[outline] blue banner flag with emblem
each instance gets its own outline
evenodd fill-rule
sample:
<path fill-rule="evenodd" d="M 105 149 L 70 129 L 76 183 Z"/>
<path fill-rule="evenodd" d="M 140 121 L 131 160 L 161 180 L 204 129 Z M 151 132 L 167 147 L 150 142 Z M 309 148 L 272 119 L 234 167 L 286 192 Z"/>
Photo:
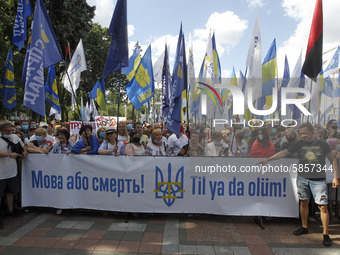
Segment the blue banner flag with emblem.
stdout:
<path fill-rule="evenodd" d="M 90 98 L 96 101 L 101 110 L 106 111 L 107 109 L 106 105 L 105 88 L 104 80 L 102 78 L 102 82 L 101 84 L 98 80 L 89 95 L 89 99 Z"/>
<path fill-rule="evenodd" d="M 175 61 L 172 78 L 171 87 L 171 91 L 170 104 L 169 111 L 167 117 L 167 123 L 166 127 L 177 135 L 180 136 L 181 113 L 182 99 L 181 101 L 182 91 L 187 88 L 187 67 L 186 62 L 185 47 L 184 36 L 182 32 L 182 25 L 181 25 L 179 34 Z"/>
<path fill-rule="evenodd" d="M 140 51 L 138 45 L 137 45 L 132 55 L 129 59 L 129 64 L 128 66 L 121 69 L 121 70 L 126 76 L 129 81 L 133 78 L 136 70 L 141 60 Z"/>
<path fill-rule="evenodd" d="M 31 44 L 27 60 L 27 72 L 25 81 L 24 106 L 37 113 L 45 117 L 45 101 L 44 78 L 44 68 L 51 66 L 63 60 L 49 17 L 48 17 L 46 9 L 42 0 L 37 0 L 35 8 L 32 30 Z"/>
<path fill-rule="evenodd" d="M 125 88 L 127 93 L 127 95 L 133 105 L 137 110 L 147 102 L 153 97 L 155 92 L 154 85 L 154 80 L 152 63 L 151 52 L 151 46 L 150 44 L 142 59 L 138 67 L 132 80 L 127 84 Z"/>
<path fill-rule="evenodd" d="M 59 115 L 61 111 L 61 107 L 59 101 L 57 85 L 55 71 L 54 65 L 53 65 L 51 66 L 50 66 L 46 81 L 45 88 L 46 97 L 46 101 L 50 103 L 52 107 L 53 108 L 58 111 Z"/>
<path fill-rule="evenodd" d="M 169 65 L 169 52 L 168 47 L 169 46 L 165 45 L 164 64 L 163 63 L 162 78 L 162 97 L 163 95 L 162 102 L 162 116 L 165 117 L 167 116 L 169 110 L 171 86 L 170 63 Z"/>
<path fill-rule="evenodd" d="M 128 42 L 127 19 L 127 0 L 118 0 L 114 11 L 108 32 L 112 39 L 110 45 L 109 50 L 104 69 L 103 78 L 106 79 L 107 75 L 124 67 L 127 67 L 129 63 L 128 56 Z"/>
<path fill-rule="evenodd" d="M 1 81 L 0 87 L 1 89 L 1 93 L 3 96 L 3 104 L 8 110 L 12 110 L 16 105 L 17 104 L 16 97 L 15 87 L 14 74 L 14 70 L 12 52 L 12 47 L 10 46 L 7 57 L 3 77 Z"/>
<path fill-rule="evenodd" d="M 24 43 L 27 39 L 27 17 L 32 16 L 30 0 L 19 0 L 18 3 L 17 12 L 14 25 L 12 42 L 17 46 L 18 46 L 19 51 L 23 48 L 24 44 Z"/>

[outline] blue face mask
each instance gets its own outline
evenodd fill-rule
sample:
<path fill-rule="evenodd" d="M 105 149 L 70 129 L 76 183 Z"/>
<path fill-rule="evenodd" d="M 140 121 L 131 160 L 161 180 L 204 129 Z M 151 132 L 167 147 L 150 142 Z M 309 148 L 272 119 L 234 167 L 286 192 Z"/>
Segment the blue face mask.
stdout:
<path fill-rule="evenodd" d="M 10 134 L 3 134 L 3 137 L 8 139 L 12 136 Z"/>
<path fill-rule="evenodd" d="M 41 136 L 35 136 L 35 140 L 38 142 L 41 142 L 43 139 L 43 137 Z"/>
<path fill-rule="evenodd" d="M 26 125 L 22 125 L 22 129 L 24 130 L 28 130 L 28 127 L 30 126 Z"/>
<path fill-rule="evenodd" d="M 248 132 L 243 135 L 246 137 L 247 137 L 251 136 L 251 132 Z"/>
<path fill-rule="evenodd" d="M 163 141 L 161 140 L 162 141 L 155 140 L 154 141 L 154 142 L 159 144 Z"/>
<path fill-rule="evenodd" d="M 271 132 L 274 133 L 278 132 L 277 131 L 277 129 L 276 128 L 272 128 Z"/>
<path fill-rule="evenodd" d="M 100 138 L 104 138 L 105 137 L 105 133 L 100 133 L 99 136 Z"/>
<path fill-rule="evenodd" d="M 35 124 L 31 124 L 30 127 L 33 128 L 37 127 L 37 125 Z"/>

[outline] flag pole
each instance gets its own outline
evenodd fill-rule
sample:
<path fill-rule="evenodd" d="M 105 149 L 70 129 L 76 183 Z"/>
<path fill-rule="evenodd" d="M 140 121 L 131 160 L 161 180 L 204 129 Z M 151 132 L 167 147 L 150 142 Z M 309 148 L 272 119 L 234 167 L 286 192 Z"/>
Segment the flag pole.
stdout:
<path fill-rule="evenodd" d="M 117 131 L 116 140 L 116 144 L 118 144 L 118 129 L 119 121 L 119 117 L 120 113 L 119 115 L 120 105 L 120 100 L 121 92 L 120 92 L 122 80 L 121 69 L 120 67 L 119 72 L 119 80 L 118 95 L 118 105 L 117 109 L 118 107 L 117 112 L 117 122 L 116 133 Z"/>

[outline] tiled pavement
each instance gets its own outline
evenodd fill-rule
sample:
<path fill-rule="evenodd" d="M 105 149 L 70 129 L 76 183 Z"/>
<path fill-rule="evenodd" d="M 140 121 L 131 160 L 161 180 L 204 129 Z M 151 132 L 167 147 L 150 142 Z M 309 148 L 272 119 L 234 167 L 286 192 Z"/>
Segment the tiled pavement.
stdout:
<path fill-rule="evenodd" d="M 340 254 L 340 221 L 330 222 L 330 232 L 333 239 L 333 246 L 329 248 L 322 247 L 321 225 L 319 221 L 310 223 L 310 233 L 306 235 L 297 237 L 293 235 L 292 231 L 299 227 L 299 219 L 275 218 L 264 220 L 264 230 L 254 223 L 252 217 L 238 217 L 207 215 L 188 215 L 142 214 L 137 217 L 131 216 L 126 224 L 124 214 L 105 213 L 101 212 L 72 210 L 66 211 L 61 215 L 56 215 L 52 209 L 34 209 L 22 213 L 17 217 L 1 217 L 6 229 L 0 230 L 0 254 L 22 255 L 72 255 L 102 255 L 113 254 L 117 255 L 130 254 L 219 254 L 223 255 L 230 254 L 328 254 Z"/>

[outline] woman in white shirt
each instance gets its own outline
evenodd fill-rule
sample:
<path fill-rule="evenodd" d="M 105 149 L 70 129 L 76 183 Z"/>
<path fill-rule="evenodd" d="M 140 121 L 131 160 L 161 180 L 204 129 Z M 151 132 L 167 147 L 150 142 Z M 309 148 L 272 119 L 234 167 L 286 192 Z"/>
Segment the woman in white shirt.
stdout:
<path fill-rule="evenodd" d="M 151 134 L 151 143 L 150 141 L 147 145 L 146 152 L 147 155 L 156 156 L 165 156 L 167 155 L 168 147 L 167 143 L 164 142 L 162 138 L 162 133 L 160 129 L 154 129 Z"/>

